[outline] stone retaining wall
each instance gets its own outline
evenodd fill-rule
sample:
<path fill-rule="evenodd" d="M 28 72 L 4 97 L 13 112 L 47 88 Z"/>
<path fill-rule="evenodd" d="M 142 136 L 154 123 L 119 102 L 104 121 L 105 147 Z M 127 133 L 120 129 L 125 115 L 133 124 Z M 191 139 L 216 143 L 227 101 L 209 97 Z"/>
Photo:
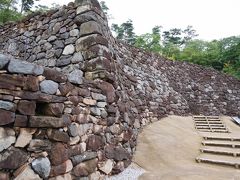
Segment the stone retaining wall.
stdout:
<path fill-rule="evenodd" d="M 0 28 L 0 91 L 0 179 L 14 178 L 19 179 L 35 178 L 40 179 L 81 179 L 101 179 L 105 176 L 121 172 L 131 163 L 131 159 L 136 147 L 137 136 L 142 127 L 160 118 L 169 114 L 187 115 L 191 114 L 218 115 L 238 115 L 240 110 L 240 81 L 216 71 L 187 63 L 170 61 L 164 58 L 138 49 L 116 41 L 112 36 L 105 16 L 96 0 L 79 0 L 77 4 L 72 3 L 57 10 L 52 10 L 43 14 L 37 13 L 28 17 L 20 22 L 7 24 Z"/>

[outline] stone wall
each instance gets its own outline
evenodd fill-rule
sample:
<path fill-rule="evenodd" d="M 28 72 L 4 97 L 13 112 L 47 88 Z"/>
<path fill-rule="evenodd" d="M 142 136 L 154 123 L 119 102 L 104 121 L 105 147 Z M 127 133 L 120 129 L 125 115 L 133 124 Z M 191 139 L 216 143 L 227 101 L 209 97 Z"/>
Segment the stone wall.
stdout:
<path fill-rule="evenodd" d="M 117 41 L 112 36 L 105 16 L 96 0 L 79 0 L 78 4 L 71 3 L 57 10 L 53 10 L 43 14 L 39 13 L 34 14 L 17 23 L 11 23 L 0 27 L 0 90 L 0 161 L 0 179 L 16 178 L 21 179 L 31 178 L 44 179 L 77 179 L 81 177 L 92 179 L 99 179 L 106 175 L 119 173 L 131 163 L 131 159 L 136 147 L 137 136 L 142 127 L 149 123 L 169 114 L 187 115 L 192 114 L 217 115 L 238 115 L 240 110 L 240 81 L 213 70 L 181 62 L 170 61 L 162 57 L 138 49 Z"/>

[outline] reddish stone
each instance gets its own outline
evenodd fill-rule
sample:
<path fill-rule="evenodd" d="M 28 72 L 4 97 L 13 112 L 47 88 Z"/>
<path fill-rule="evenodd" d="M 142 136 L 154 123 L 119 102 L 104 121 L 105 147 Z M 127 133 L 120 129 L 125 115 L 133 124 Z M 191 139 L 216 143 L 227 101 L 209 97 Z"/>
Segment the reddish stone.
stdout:
<path fill-rule="evenodd" d="M 83 153 L 82 145 L 80 144 L 74 146 L 73 147 L 72 145 L 68 151 L 69 158 L 70 157 L 78 155 L 81 155 L 79 154 Z"/>
<path fill-rule="evenodd" d="M 73 172 L 74 175 L 78 177 L 81 176 L 87 176 L 92 173 L 95 172 L 97 165 L 97 161 L 98 163 L 97 159 L 91 159 L 93 160 L 86 161 L 82 163 L 81 163 L 74 167 Z"/>
<path fill-rule="evenodd" d="M 0 169 L 7 169 L 14 170 L 18 168 L 26 162 L 28 158 L 27 153 L 21 150 L 16 148 L 12 148 L 12 149 L 7 151 L 2 154 L 2 157 L 0 161 Z"/>
<path fill-rule="evenodd" d="M 62 142 L 67 143 L 71 140 L 70 139 L 69 135 L 65 132 L 64 132 L 57 130 L 53 130 L 49 133 L 48 134 L 49 139 L 53 139 L 51 140 Z"/>
<path fill-rule="evenodd" d="M 48 68 L 45 68 L 43 75 L 47 78 L 46 79 L 55 81 L 61 83 L 62 83 L 67 81 L 67 76 L 60 72 L 56 70 Z"/>
<path fill-rule="evenodd" d="M 78 88 L 78 94 L 79 96 L 88 97 L 90 96 L 90 90 L 86 89 Z"/>
<path fill-rule="evenodd" d="M 72 91 L 74 87 L 71 83 L 67 82 L 68 83 L 62 84 L 59 85 L 59 89 L 61 93 L 64 97 L 66 95 L 71 91 Z"/>
<path fill-rule="evenodd" d="M 14 122 L 15 118 L 15 113 L 12 113 L 12 112 L 0 109 L 0 125 L 6 125 Z"/>
<path fill-rule="evenodd" d="M 62 103 L 49 103 L 51 104 L 47 104 L 42 110 L 42 113 L 45 115 L 60 117 L 61 117 L 64 109 L 64 104 Z"/>
<path fill-rule="evenodd" d="M 82 97 L 76 96 L 69 96 L 68 99 L 70 101 L 76 106 L 81 102 L 82 102 Z"/>
<path fill-rule="evenodd" d="M 15 127 L 27 127 L 28 121 L 28 117 L 23 115 L 16 115 L 14 126 Z"/>
<path fill-rule="evenodd" d="M 0 74 L 0 83 L 3 87 L 5 83 L 6 88 L 7 87 L 11 87 L 12 89 L 12 90 L 16 87 L 24 87 L 24 86 L 26 82 L 26 78 L 22 75 L 14 75 L 4 74 Z"/>
<path fill-rule="evenodd" d="M 93 135 L 89 137 L 87 141 L 87 150 L 91 150 L 95 151 L 103 147 L 104 145 L 104 144 L 103 140 L 101 136 Z"/>
<path fill-rule="evenodd" d="M 26 81 L 27 81 L 24 87 L 24 90 L 34 91 L 38 91 L 39 89 L 39 81 L 37 77 L 29 75 L 30 76 L 28 76 Z"/>
<path fill-rule="evenodd" d="M 21 100 L 18 104 L 17 109 L 21 114 L 26 115 L 35 115 L 36 106 L 36 102 L 32 101 Z"/>
<path fill-rule="evenodd" d="M 97 86 L 98 84 L 98 86 L 104 93 L 105 94 L 107 95 L 107 99 L 108 103 L 112 103 L 114 102 L 116 97 L 115 90 L 112 84 L 109 83 L 104 81 L 100 81 L 102 82 L 98 82 Z"/>
<path fill-rule="evenodd" d="M 68 160 L 68 151 L 64 144 L 60 143 L 55 143 L 52 147 L 50 154 L 49 154 L 52 165 L 56 166 L 61 164 L 67 160 Z"/>
<path fill-rule="evenodd" d="M 71 160 L 68 160 L 63 163 L 57 166 L 52 166 L 51 168 L 50 177 L 53 177 L 64 174 L 72 170 L 73 166 Z"/>

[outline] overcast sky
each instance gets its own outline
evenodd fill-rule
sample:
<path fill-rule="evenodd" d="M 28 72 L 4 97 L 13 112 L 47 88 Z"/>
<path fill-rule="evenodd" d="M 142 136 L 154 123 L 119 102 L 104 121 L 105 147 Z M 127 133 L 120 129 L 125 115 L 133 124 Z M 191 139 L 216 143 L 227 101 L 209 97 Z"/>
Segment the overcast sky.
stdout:
<path fill-rule="evenodd" d="M 109 13 L 115 18 L 110 21 L 119 24 L 128 20 L 128 19 L 132 19 L 135 28 L 135 32 L 139 35 L 144 33 L 151 32 L 152 27 L 159 25 L 163 26 L 164 30 L 171 28 L 181 28 L 183 29 L 189 25 L 192 25 L 199 35 L 198 38 L 206 40 L 218 39 L 234 35 L 240 35 L 240 0 L 104 0 L 109 8 Z M 40 4 L 50 5 L 52 3 L 62 4 L 67 4 L 71 0 L 40 0 Z"/>

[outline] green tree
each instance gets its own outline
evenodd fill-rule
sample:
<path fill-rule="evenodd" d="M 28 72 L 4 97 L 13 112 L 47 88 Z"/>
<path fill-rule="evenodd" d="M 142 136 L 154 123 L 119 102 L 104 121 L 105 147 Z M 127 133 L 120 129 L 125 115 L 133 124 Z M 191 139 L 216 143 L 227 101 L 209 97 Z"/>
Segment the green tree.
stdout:
<path fill-rule="evenodd" d="M 160 31 L 161 27 L 162 26 L 156 26 L 152 29 L 152 33 L 147 33 L 136 37 L 136 40 L 134 45 L 139 48 L 141 48 L 147 51 L 153 52 L 155 53 L 162 54 L 161 37 Z"/>
<path fill-rule="evenodd" d="M 112 24 L 112 28 L 111 29 L 115 32 L 116 36 L 117 39 L 122 40 L 126 42 L 131 45 L 134 45 L 136 38 L 136 36 L 134 32 L 134 29 L 132 20 L 129 19 L 129 20 L 125 22 L 120 25 L 116 24 Z"/>
<path fill-rule="evenodd" d="M 14 0 L 0 0 L 0 24 L 7 23 L 5 22 L 11 21 L 15 21 L 21 18 L 21 13 L 17 12 L 17 10 L 16 6 L 17 2 Z"/>

